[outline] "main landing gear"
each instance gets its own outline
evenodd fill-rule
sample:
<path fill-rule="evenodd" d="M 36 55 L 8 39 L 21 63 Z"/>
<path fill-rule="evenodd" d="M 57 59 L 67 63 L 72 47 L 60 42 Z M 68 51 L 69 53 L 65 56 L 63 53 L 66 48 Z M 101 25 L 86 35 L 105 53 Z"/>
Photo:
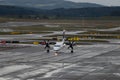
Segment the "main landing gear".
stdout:
<path fill-rule="evenodd" d="M 73 47 L 74 45 L 74 41 L 70 42 L 69 40 L 69 45 L 68 50 L 70 48 L 71 49 L 71 53 L 74 53 Z"/>
<path fill-rule="evenodd" d="M 47 41 L 45 41 L 46 46 L 45 47 L 45 48 L 48 54 L 50 51 L 50 47 L 49 40 Z"/>

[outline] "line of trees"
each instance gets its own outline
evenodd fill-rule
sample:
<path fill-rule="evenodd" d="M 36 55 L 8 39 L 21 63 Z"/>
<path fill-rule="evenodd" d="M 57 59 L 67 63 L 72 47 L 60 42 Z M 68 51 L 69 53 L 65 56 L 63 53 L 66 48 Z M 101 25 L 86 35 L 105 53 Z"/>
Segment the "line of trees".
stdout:
<path fill-rule="evenodd" d="M 70 18 L 81 19 L 82 17 L 86 18 L 84 17 L 96 17 L 111 16 L 120 16 L 120 7 L 106 7 L 90 8 L 76 8 L 64 9 L 64 8 L 49 10 L 45 10 L 30 8 L 17 7 L 13 6 L 15 7 L 7 6 L 3 6 L 1 7 L 0 5 L 0 16 L 8 17 L 21 18 L 36 19 L 62 19 L 60 18 L 69 19 L 69 18 L 72 19 Z"/>

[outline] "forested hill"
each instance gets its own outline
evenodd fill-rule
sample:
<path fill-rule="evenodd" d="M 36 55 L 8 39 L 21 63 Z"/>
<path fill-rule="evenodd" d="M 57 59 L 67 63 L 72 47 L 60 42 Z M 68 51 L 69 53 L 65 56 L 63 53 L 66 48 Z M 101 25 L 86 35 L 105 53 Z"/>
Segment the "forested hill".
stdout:
<path fill-rule="evenodd" d="M 56 17 L 54 18 L 58 17 L 56 18 L 62 17 L 66 18 L 77 17 L 95 17 L 110 16 L 120 16 L 120 7 L 105 7 L 89 8 L 74 8 L 66 9 L 62 8 L 49 10 L 38 9 L 32 8 L 16 7 L 17 6 L 0 6 L 0 16 L 11 16 L 11 17 L 15 15 L 18 16 L 32 16 L 30 15 L 34 16 L 32 15 L 39 17 L 43 16 L 46 17 L 44 16 L 49 17 Z"/>
<path fill-rule="evenodd" d="M 39 12 L 36 11 L 36 8 L 35 10 L 31 8 L 20 7 L 14 6 L 0 5 L 0 15 L 27 15 L 39 13 Z"/>
<path fill-rule="evenodd" d="M 70 17 L 68 16 L 73 17 L 94 17 L 109 16 L 120 16 L 120 7 L 99 7 L 95 8 L 79 8 L 65 9 L 61 8 L 63 9 L 56 9 L 48 11 L 48 13 L 46 14 L 53 15 L 64 16 L 64 17 L 66 16 Z"/>
<path fill-rule="evenodd" d="M 84 3 L 82 2 L 78 3 L 66 0 L 0 0 L 0 5 L 9 5 L 14 6 L 29 7 L 33 8 L 46 9 L 50 9 L 63 8 L 67 8 L 65 9 L 70 8 L 78 8 L 93 7 L 103 7 L 103 5 L 92 3 Z"/>

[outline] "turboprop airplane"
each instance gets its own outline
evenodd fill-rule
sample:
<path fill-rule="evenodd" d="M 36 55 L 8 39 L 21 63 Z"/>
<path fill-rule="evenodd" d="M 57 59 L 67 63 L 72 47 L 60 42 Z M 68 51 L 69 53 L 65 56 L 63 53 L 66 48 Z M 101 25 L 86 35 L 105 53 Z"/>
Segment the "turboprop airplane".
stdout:
<path fill-rule="evenodd" d="M 56 43 L 53 48 L 53 52 L 54 51 L 57 53 L 63 48 L 66 46 L 65 42 L 66 38 L 65 37 L 65 32 L 67 31 L 63 30 L 63 37 L 62 41 L 60 41 L 56 42 Z M 69 40 L 69 43 L 66 45 L 69 45 L 68 50 L 70 48 L 71 49 L 71 53 L 75 52 L 73 50 L 74 41 L 70 42 Z M 44 42 L 46 43 L 45 49 L 47 49 L 47 53 L 49 53 L 50 49 L 50 46 L 49 41 Z"/>

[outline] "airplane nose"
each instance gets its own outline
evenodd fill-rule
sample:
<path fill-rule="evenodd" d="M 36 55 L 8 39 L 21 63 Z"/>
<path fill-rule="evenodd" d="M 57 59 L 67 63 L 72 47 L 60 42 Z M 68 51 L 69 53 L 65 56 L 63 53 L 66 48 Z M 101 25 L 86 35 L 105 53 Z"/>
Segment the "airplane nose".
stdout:
<path fill-rule="evenodd" d="M 57 51 L 60 49 L 58 47 L 54 47 L 54 50 Z"/>

